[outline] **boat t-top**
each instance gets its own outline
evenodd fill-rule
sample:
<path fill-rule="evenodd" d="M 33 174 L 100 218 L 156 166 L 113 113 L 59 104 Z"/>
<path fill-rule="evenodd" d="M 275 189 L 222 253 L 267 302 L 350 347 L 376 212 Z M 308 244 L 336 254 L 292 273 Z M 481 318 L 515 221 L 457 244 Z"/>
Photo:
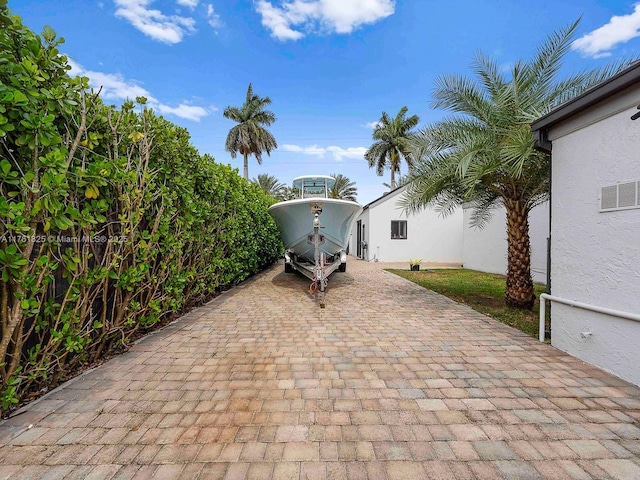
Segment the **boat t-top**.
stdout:
<path fill-rule="evenodd" d="M 346 272 L 346 249 L 352 227 L 362 208 L 357 202 L 333 198 L 329 198 L 329 193 L 335 182 L 334 177 L 322 175 L 299 176 L 292 181 L 299 198 L 276 203 L 269 208 L 269 212 L 273 217 L 278 225 L 285 248 L 285 272 L 298 271 L 312 280 L 311 290 L 320 292 L 320 306 L 324 308 L 324 294 L 330 274 L 337 270 Z"/>

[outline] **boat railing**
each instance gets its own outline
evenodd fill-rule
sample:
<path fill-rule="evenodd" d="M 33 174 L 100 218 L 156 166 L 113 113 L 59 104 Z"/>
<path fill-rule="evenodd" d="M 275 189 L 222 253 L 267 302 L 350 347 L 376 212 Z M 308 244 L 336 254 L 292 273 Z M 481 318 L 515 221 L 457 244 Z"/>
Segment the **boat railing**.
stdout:
<path fill-rule="evenodd" d="M 304 194 L 304 198 L 326 198 L 325 192 L 323 191 L 305 191 Z"/>

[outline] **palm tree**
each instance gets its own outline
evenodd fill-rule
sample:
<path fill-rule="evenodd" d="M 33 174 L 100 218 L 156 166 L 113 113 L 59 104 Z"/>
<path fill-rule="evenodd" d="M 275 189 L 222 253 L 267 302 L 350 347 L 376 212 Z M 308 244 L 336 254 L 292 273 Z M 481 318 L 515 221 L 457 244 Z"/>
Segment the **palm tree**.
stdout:
<path fill-rule="evenodd" d="M 422 129 L 412 142 L 412 150 L 417 160 L 411 173 L 411 181 L 403 199 L 403 205 L 410 213 L 434 204 L 444 214 L 451 213 L 458 205 L 466 204 L 473 208 L 472 224 L 481 229 L 490 217 L 492 209 L 501 205 L 506 209 L 508 252 L 508 264 L 505 301 L 508 306 L 531 310 L 535 298 L 530 269 L 529 213 L 535 206 L 549 199 L 549 156 L 535 150 L 530 122 L 548 112 L 555 106 L 571 98 L 590 86 L 603 80 L 622 68 L 626 61 L 590 72 L 582 72 L 561 80 L 556 79 L 564 56 L 570 47 L 577 22 L 549 36 L 529 62 L 518 61 L 512 68 L 508 77 L 503 74 L 497 62 L 478 53 L 472 62 L 476 78 L 461 76 L 444 76 L 437 80 L 433 105 L 458 114 Z"/>
<path fill-rule="evenodd" d="M 285 186 L 285 184 L 280 182 L 276 177 L 268 174 L 259 174 L 257 178 L 252 179 L 252 182 L 258 185 L 266 195 L 268 195 L 274 198 L 278 198 Z"/>
<path fill-rule="evenodd" d="M 395 173 L 400 171 L 401 158 L 404 158 L 410 168 L 412 164 L 412 154 L 409 147 L 410 141 L 414 134 L 411 130 L 419 123 L 419 118 L 416 114 L 408 118 L 404 117 L 409 109 L 404 105 L 393 120 L 387 113 L 383 112 L 380 120 L 374 130 L 372 136 L 376 142 L 371 145 L 365 154 L 365 158 L 368 162 L 370 168 L 376 167 L 378 176 L 382 176 L 386 166 L 389 166 L 391 173 L 391 182 L 390 184 L 392 189 L 396 188 L 395 177 Z"/>
<path fill-rule="evenodd" d="M 348 200 L 356 202 L 357 193 L 357 189 L 355 186 L 355 182 L 349 181 L 351 180 L 347 177 L 340 174 L 331 174 L 331 176 L 335 178 L 335 182 L 329 192 L 329 197 L 332 198 Z"/>
<path fill-rule="evenodd" d="M 292 200 L 300 197 L 300 190 L 291 186 L 284 186 L 282 190 L 281 190 L 275 200 L 281 201 Z"/>
<path fill-rule="evenodd" d="M 244 178 L 248 181 L 248 158 L 252 153 L 260 165 L 262 162 L 262 152 L 265 151 L 270 157 L 270 152 L 277 147 L 277 142 L 271 133 L 264 127 L 272 124 L 276 119 L 275 113 L 265 110 L 265 106 L 271 104 L 271 99 L 267 97 L 261 97 L 253 93 L 252 85 L 249 84 L 244 105 L 240 108 L 227 106 L 222 115 L 238 123 L 229 132 L 226 139 L 225 150 L 231 153 L 231 158 L 236 158 L 236 154 L 240 153 L 244 158 Z"/>

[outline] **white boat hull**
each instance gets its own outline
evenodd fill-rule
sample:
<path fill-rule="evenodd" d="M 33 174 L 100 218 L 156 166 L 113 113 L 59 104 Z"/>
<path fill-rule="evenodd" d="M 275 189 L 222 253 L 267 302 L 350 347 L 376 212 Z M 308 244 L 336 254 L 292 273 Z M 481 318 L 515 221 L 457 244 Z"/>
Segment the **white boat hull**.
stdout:
<path fill-rule="evenodd" d="M 269 211 L 279 228 L 283 242 L 287 251 L 301 260 L 314 263 L 313 223 L 315 214 L 312 206 L 321 205 L 322 212 L 319 214 L 321 242 L 319 248 L 328 258 L 339 254 L 346 249 L 353 224 L 363 208 L 358 203 L 346 200 L 327 198 L 305 198 L 286 201 L 275 204 L 270 207 Z"/>

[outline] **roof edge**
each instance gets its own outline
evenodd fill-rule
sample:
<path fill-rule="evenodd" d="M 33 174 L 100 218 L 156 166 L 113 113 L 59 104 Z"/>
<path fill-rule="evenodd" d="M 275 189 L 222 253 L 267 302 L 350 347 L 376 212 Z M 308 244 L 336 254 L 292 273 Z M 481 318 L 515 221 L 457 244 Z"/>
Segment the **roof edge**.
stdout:
<path fill-rule="evenodd" d="M 583 111 L 592 106 L 640 81 L 640 61 L 637 61 L 629 67 L 608 79 L 596 85 L 574 98 L 560 105 L 547 114 L 543 116 L 531 123 L 531 130 L 534 132 L 548 128 L 563 121 L 572 116 Z"/>
<path fill-rule="evenodd" d="M 390 198 L 390 196 L 406 186 L 408 184 L 403 184 L 388 192 L 386 192 L 381 196 L 370 202 L 363 207 L 363 209 L 367 209 L 372 206 L 376 203 L 382 200 Z"/>

